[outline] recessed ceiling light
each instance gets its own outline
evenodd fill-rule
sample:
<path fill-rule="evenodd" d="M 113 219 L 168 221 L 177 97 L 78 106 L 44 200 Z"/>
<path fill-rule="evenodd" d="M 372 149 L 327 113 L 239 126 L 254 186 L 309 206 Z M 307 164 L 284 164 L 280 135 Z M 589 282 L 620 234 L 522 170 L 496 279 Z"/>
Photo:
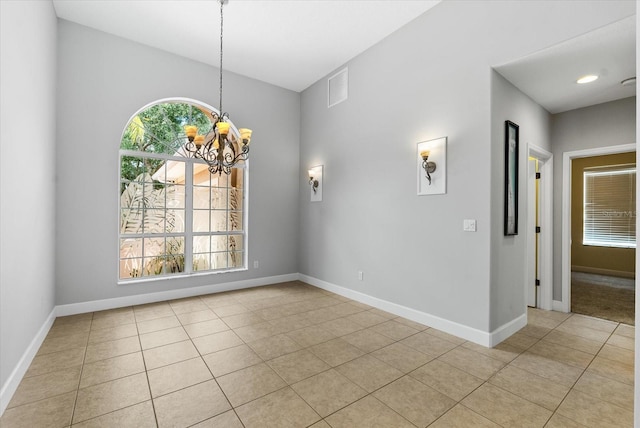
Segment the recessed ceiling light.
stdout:
<path fill-rule="evenodd" d="M 579 84 L 584 84 L 592 82 L 598 79 L 599 76 L 595 75 L 587 75 L 580 78 L 575 82 Z"/>

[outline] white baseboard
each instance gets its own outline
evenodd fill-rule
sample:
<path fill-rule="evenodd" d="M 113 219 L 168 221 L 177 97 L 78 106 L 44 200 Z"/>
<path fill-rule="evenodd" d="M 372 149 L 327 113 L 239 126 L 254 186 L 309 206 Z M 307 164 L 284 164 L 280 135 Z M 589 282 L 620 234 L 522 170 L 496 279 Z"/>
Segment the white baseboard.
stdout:
<path fill-rule="evenodd" d="M 526 325 L 527 321 L 526 313 L 514 320 L 504 325 L 490 333 L 448 320 L 423 312 L 371 296 L 306 275 L 300 274 L 300 280 L 317 287 L 377 308 L 425 325 L 436 328 L 445 332 L 486 347 L 493 347 Z"/>
<path fill-rule="evenodd" d="M 628 271 L 624 271 L 608 269 L 582 266 L 572 265 L 570 270 L 573 272 L 579 272 L 595 274 L 609 276 L 619 277 L 633 279 L 635 278 L 635 271 L 630 272 Z"/>
<path fill-rule="evenodd" d="M 223 283 L 205 286 L 177 289 L 159 292 L 142 294 L 99 300 L 62 305 L 56 306 L 56 316 L 62 316 L 73 315 L 83 313 L 99 311 L 168 300 L 190 297 L 214 293 L 235 290 L 298 280 L 299 276 L 297 273 L 289 274 Z"/>
<path fill-rule="evenodd" d="M 493 347 L 497 345 L 515 333 L 519 330 L 527 325 L 527 313 L 525 312 L 524 314 L 513 320 L 501 326 L 490 333 L 490 343 L 489 347 Z"/>
<path fill-rule="evenodd" d="M 56 309 L 55 306 L 31 342 L 0 390 L 0 415 L 2 415 L 18 387 L 24 375 L 27 371 L 32 361 L 47 335 L 56 318 Z"/>

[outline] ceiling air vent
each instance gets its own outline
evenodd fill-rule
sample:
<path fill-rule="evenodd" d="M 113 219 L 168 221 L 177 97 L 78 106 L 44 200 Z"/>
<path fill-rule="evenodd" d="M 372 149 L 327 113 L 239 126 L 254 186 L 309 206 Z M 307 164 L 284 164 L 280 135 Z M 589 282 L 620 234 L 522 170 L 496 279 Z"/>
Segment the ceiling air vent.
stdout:
<path fill-rule="evenodd" d="M 346 68 L 328 78 L 328 106 L 329 108 L 344 101 L 348 98 L 348 69 Z"/>

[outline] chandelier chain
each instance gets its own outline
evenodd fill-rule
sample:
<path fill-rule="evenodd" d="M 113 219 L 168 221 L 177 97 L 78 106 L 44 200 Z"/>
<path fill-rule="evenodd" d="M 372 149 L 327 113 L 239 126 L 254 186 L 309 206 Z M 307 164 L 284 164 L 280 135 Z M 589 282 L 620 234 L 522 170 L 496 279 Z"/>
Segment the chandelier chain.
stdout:
<path fill-rule="evenodd" d="M 229 115 L 223 112 L 222 102 L 223 92 L 223 7 L 229 0 L 218 0 L 220 4 L 220 57 L 219 80 L 219 112 L 212 111 L 213 126 L 206 142 L 204 135 L 198 135 L 197 125 L 185 125 L 185 132 L 188 140 L 184 146 L 185 150 L 194 157 L 204 160 L 208 165 L 209 173 L 214 174 L 230 174 L 237 163 L 248 159 L 251 129 L 235 129 L 229 119 Z"/>
<path fill-rule="evenodd" d="M 219 73 L 220 71 L 220 75 L 219 82 L 220 80 L 219 95 L 219 110 L 221 116 L 222 114 L 222 102 L 223 82 L 222 84 L 223 78 L 223 69 L 222 71 L 223 63 L 223 11 L 224 1 L 220 0 L 220 68 Z"/>

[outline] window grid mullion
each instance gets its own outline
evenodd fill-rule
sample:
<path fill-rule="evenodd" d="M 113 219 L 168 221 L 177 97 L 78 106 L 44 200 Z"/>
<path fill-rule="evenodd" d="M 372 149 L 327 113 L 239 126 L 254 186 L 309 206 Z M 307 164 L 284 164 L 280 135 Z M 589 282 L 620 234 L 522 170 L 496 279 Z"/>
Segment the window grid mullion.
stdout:
<path fill-rule="evenodd" d="M 191 274 L 193 270 L 193 201 L 194 197 L 193 176 L 193 162 L 190 160 L 186 162 L 185 169 L 185 238 L 184 253 L 185 263 L 185 273 Z"/>

